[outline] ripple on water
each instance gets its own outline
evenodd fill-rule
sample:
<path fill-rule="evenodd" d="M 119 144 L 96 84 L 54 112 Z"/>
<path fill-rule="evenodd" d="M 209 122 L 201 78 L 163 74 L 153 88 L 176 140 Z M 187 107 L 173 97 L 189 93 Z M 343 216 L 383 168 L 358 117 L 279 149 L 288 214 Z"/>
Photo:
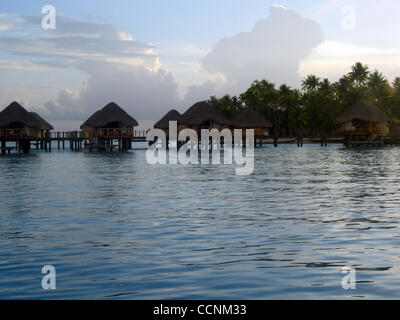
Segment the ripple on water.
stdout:
<path fill-rule="evenodd" d="M 145 160 L 145 151 L 138 150 L 117 154 L 58 151 L 0 157 L 0 273 L 0 298 L 64 298 L 151 299 L 196 298 L 235 299 L 302 298 L 306 299 L 335 298 L 398 298 L 399 277 L 400 238 L 397 232 L 400 199 L 396 195 L 400 193 L 399 161 L 400 150 L 391 148 L 352 150 L 333 145 L 327 148 L 283 146 L 279 148 L 267 147 L 256 149 L 254 174 L 247 177 L 235 176 L 234 165 L 149 166 Z M 48 292 L 41 289 L 41 266 L 52 263 L 57 269 L 57 290 Z M 357 290 L 346 291 L 341 288 L 341 268 L 348 265 L 357 269 Z"/>

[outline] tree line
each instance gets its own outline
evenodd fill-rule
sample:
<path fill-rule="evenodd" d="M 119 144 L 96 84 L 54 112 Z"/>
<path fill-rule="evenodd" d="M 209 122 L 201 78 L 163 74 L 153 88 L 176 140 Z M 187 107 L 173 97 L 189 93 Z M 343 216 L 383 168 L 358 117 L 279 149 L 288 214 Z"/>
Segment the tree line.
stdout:
<path fill-rule="evenodd" d="M 274 125 L 274 134 L 281 136 L 293 136 L 300 133 L 310 136 L 329 135 L 334 133 L 336 128 L 336 117 L 343 111 L 361 99 L 367 100 L 373 103 L 383 110 L 395 123 L 400 123 L 400 77 L 396 77 L 392 84 L 379 70 L 371 71 L 367 65 L 357 62 L 346 75 L 342 76 L 337 82 L 332 83 L 327 79 L 322 79 L 315 75 L 309 75 L 302 81 L 300 90 L 283 84 L 278 88 L 271 82 L 264 79 L 254 81 L 248 89 L 238 96 L 226 95 L 219 99 L 213 96 L 207 101 L 227 117 L 232 120 L 244 107 L 250 107 L 257 111 Z"/>

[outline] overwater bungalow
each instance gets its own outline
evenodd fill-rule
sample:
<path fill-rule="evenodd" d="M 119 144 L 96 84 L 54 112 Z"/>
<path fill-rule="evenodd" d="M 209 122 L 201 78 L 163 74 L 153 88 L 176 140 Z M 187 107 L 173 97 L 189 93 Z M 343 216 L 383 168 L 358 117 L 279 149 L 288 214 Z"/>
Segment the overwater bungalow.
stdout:
<path fill-rule="evenodd" d="M 46 121 L 37 114 L 26 110 L 22 106 L 16 102 L 13 102 L 0 113 L 0 128 L 1 152 L 4 154 L 7 148 L 10 152 L 11 149 L 6 147 L 6 142 L 15 142 L 15 149 L 22 150 L 29 153 L 31 141 L 36 141 L 38 147 L 41 142 L 41 146 L 47 148 L 47 144 L 49 144 L 50 131 L 54 128 Z"/>
<path fill-rule="evenodd" d="M 378 137 L 383 137 L 388 135 L 390 118 L 378 107 L 374 104 L 365 100 L 361 100 L 356 103 L 339 115 L 336 120 L 339 126 L 338 133 L 346 137 L 346 145 L 354 141 L 360 141 L 361 144 L 369 143 L 373 144 Z"/>
<path fill-rule="evenodd" d="M 53 126 L 45 120 L 38 114 L 34 112 L 30 112 L 31 115 L 39 122 L 40 126 L 40 136 L 44 138 L 50 136 L 50 131 L 55 129 L 53 127 Z"/>
<path fill-rule="evenodd" d="M 172 121 L 176 121 L 179 127 L 179 123 L 182 116 L 179 112 L 174 109 L 166 113 L 159 121 L 155 123 L 153 127 L 156 129 L 160 129 L 163 130 L 167 139 L 167 147 L 169 147 L 169 122 Z"/>
<path fill-rule="evenodd" d="M 180 120 L 179 126 L 179 130 L 186 128 L 191 128 L 197 130 L 199 134 L 201 129 L 211 129 L 215 128 L 220 130 L 231 126 L 231 121 L 222 114 L 216 110 L 213 106 L 205 101 L 201 101 L 196 103 L 187 110 L 182 116 Z"/>
<path fill-rule="evenodd" d="M 258 112 L 251 108 L 245 108 L 232 120 L 232 124 L 234 129 L 254 129 L 254 137 L 264 137 L 268 136 L 273 125 L 262 116 Z M 245 135 L 245 130 L 243 132 Z"/>
<path fill-rule="evenodd" d="M 232 124 L 234 129 L 242 129 L 243 139 L 245 139 L 246 135 L 246 129 L 254 129 L 254 143 L 257 144 L 257 138 L 261 146 L 263 141 L 262 139 L 268 136 L 273 125 L 262 116 L 258 112 L 251 108 L 245 108 L 232 120 Z"/>
<path fill-rule="evenodd" d="M 118 148 L 123 150 L 130 149 L 131 143 L 133 136 L 133 128 L 138 125 L 138 122 L 115 103 L 111 102 L 88 118 L 80 127 L 83 130 L 84 138 L 89 141 L 88 146 L 91 148 L 96 148 L 101 150 L 114 147 L 114 140 L 118 140 Z"/>
<path fill-rule="evenodd" d="M 182 116 L 178 111 L 174 110 L 171 110 L 163 116 L 159 121 L 154 124 L 154 128 L 163 130 L 166 134 L 168 137 L 169 129 L 169 121 L 176 121 L 179 125 L 180 120 Z"/>

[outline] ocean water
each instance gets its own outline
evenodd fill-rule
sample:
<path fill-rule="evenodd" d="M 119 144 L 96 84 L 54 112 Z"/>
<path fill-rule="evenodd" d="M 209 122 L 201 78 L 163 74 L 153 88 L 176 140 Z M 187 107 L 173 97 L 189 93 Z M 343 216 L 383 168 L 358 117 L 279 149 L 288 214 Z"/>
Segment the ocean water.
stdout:
<path fill-rule="evenodd" d="M 400 148 L 362 149 L 345 149 L 340 145 L 330 145 L 327 149 L 311 144 L 299 149 L 293 145 L 283 145 L 278 148 L 267 146 L 255 149 L 255 168 L 252 176 L 235 176 L 235 165 L 148 165 L 145 158 L 145 149 L 118 153 L 96 153 L 64 151 L 40 152 L 0 156 L 0 299 L 315 299 L 363 299 L 400 298 Z M 56 290 L 44 290 L 41 285 L 43 265 L 52 264 L 56 270 Z M 352 266 L 356 273 L 356 289 L 342 289 L 342 266 Z"/>

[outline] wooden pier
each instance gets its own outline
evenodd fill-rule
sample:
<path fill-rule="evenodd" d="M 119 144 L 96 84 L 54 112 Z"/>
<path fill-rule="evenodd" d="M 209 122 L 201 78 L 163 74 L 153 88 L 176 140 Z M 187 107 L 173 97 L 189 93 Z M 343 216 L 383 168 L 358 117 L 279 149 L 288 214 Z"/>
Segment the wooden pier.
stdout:
<path fill-rule="evenodd" d="M 26 131 L 22 129 L 2 129 L 0 133 L 0 144 L 1 154 L 9 153 L 13 150 L 20 152 L 28 153 L 31 148 L 31 143 L 33 142 L 37 149 L 46 149 L 51 148 L 50 140 L 48 135 L 46 134 L 40 137 L 31 135 Z M 7 146 L 7 143 L 11 143 L 9 142 L 14 143 L 14 146 Z"/>
<path fill-rule="evenodd" d="M 81 150 L 85 149 L 92 150 L 96 149 L 99 150 L 116 150 L 131 149 L 132 143 L 135 142 L 145 142 L 148 130 L 134 130 L 132 136 L 127 134 L 121 130 L 111 129 L 104 129 L 102 136 L 97 139 L 90 139 L 86 137 L 84 131 L 54 132 L 51 133 L 50 141 L 56 141 L 58 150 L 65 149 L 65 142 L 68 141 L 71 150 Z M 116 140 L 117 145 L 114 144 Z"/>
<path fill-rule="evenodd" d="M 91 151 L 95 150 L 104 151 L 131 150 L 133 142 L 147 142 L 146 138 L 148 130 L 133 130 L 129 136 L 126 132 L 116 129 L 104 129 L 101 138 L 94 139 L 90 139 L 85 136 L 84 130 L 76 131 L 60 131 L 50 132 L 41 138 L 29 136 L 17 130 L 3 130 L 0 136 L 0 146 L 1 154 L 9 154 L 13 151 L 29 153 L 30 149 L 49 151 L 56 147 L 59 151 L 68 148 L 74 151 L 86 150 Z M 258 136 L 254 137 L 254 146 L 262 146 L 268 144 L 272 144 L 277 147 L 281 144 L 297 144 L 297 147 L 303 147 L 303 143 L 312 144 L 320 143 L 321 147 L 327 147 L 329 143 L 342 143 L 347 147 L 367 147 L 382 146 L 386 145 L 391 146 L 400 146 L 400 138 L 396 137 L 387 137 L 383 138 L 372 135 L 362 140 L 356 140 L 352 137 L 310 137 L 265 137 Z M 245 145 L 245 138 L 243 138 L 243 145 Z M 181 142 L 180 146 L 185 143 Z"/>
<path fill-rule="evenodd" d="M 1 154 L 9 154 L 14 150 L 18 152 L 28 153 L 31 149 L 51 151 L 55 144 L 56 143 L 58 150 L 63 150 L 69 147 L 72 150 L 77 151 L 85 149 L 92 150 L 96 149 L 101 150 L 122 150 L 131 149 L 133 142 L 145 142 L 146 140 L 147 130 L 135 130 L 132 136 L 120 135 L 107 135 L 96 141 L 86 138 L 83 131 L 69 131 L 51 132 L 41 138 L 27 135 L 21 130 L 14 130 L 3 130 L 0 136 L 0 146 Z M 6 145 L 10 143 L 14 145 Z M 118 143 L 115 145 L 115 141 Z"/>

